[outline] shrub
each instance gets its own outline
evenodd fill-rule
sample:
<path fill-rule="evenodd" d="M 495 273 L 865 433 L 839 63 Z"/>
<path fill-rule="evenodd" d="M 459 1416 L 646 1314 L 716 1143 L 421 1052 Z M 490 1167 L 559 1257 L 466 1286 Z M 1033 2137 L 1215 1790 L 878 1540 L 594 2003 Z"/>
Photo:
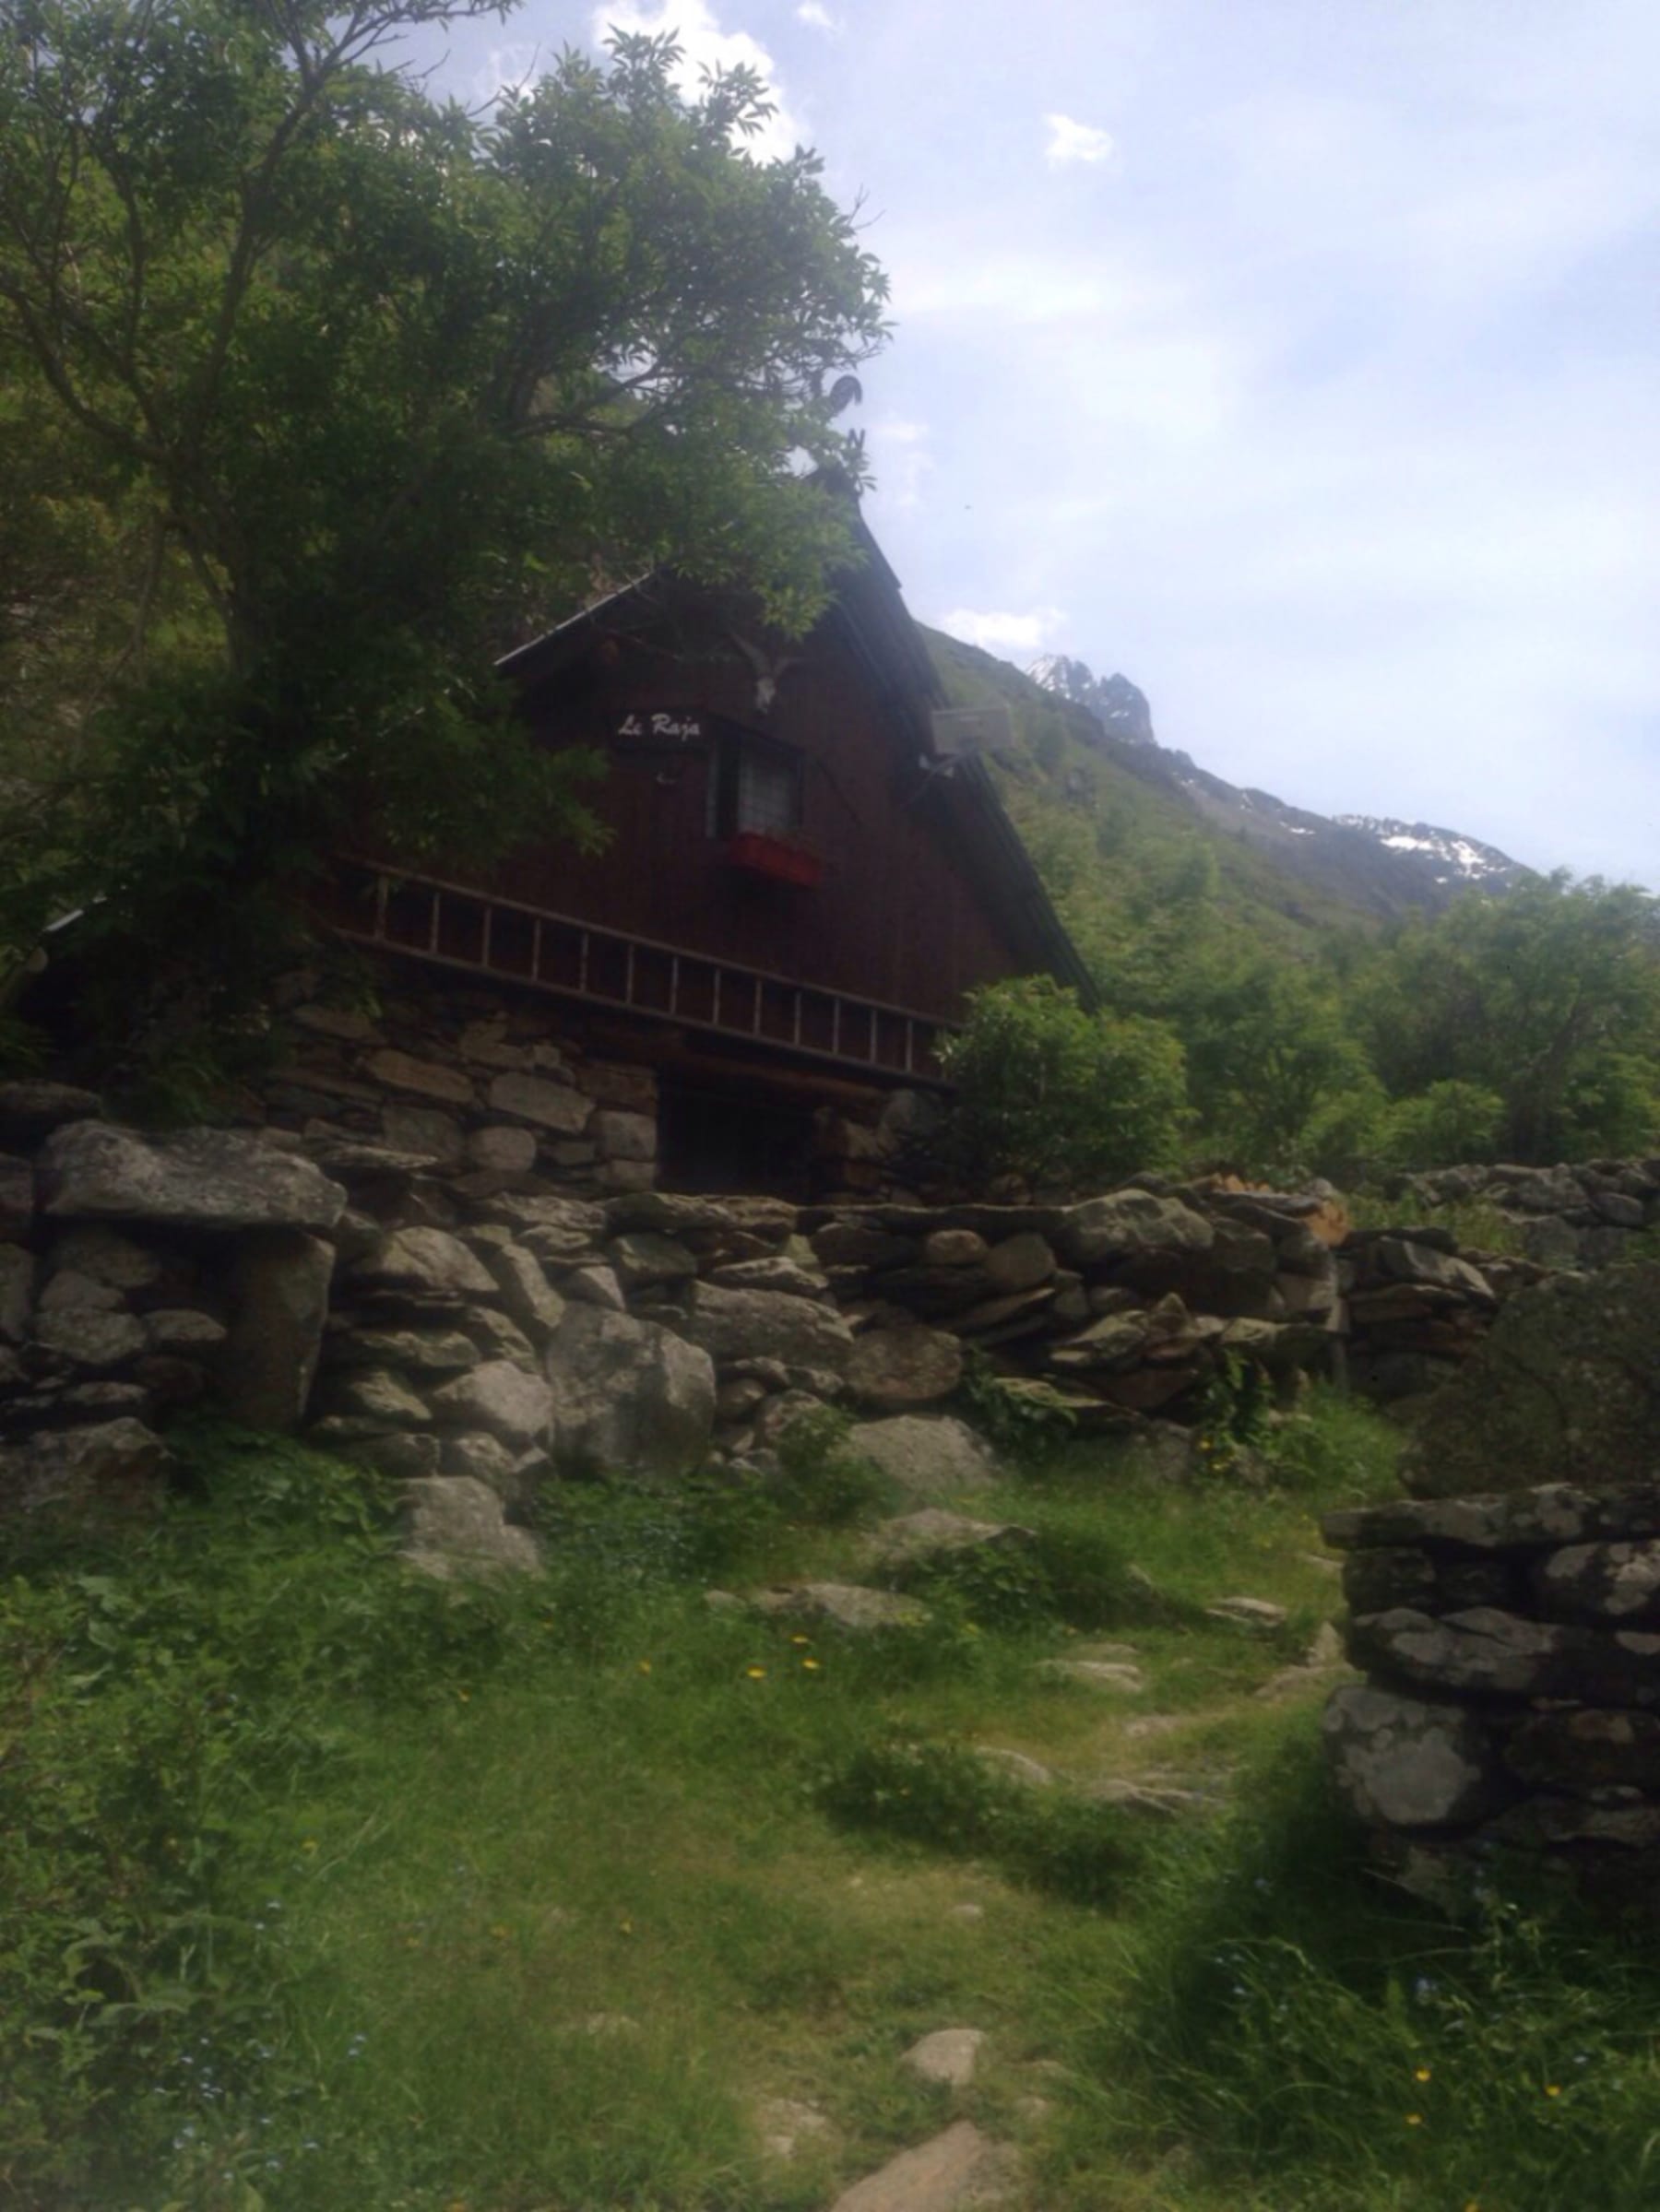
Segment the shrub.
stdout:
<path fill-rule="evenodd" d="M 1039 1464 L 1073 1437 L 1077 1425 L 1076 1414 L 1048 1385 L 1015 1385 L 997 1373 L 987 1355 L 971 1345 L 965 1350 L 963 1379 L 956 1398 L 964 1416 L 1007 1459 L 1027 1466 Z"/>
<path fill-rule="evenodd" d="M 1184 1064 L 1180 1046 L 1166 1028 L 1149 1019 L 1085 1012 L 1073 992 L 1045 976 L 990 986 L 970 994 L 967 1023 L 946 1048 L 947 1070 L 959 1088 L 953 1136 L 961 1168 L 971 1177 L 1014 1172 L 1038 1184 L 1075 1188 L 1171 1163 L 1186 1123 Z"/>

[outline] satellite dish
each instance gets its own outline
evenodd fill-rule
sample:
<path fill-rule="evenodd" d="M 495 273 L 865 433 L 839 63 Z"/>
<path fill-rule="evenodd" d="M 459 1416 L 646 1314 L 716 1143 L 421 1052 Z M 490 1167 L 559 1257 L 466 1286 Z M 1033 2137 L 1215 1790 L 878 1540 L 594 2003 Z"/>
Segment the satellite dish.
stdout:
<path fill-rule="evenodd" d="M 977 757 L 1013 747 L 1014 737 L 1012 712 L 1006 705 L 935 710 L 931 716 L 934 749 L 943 761 L 951 762 Z"/>

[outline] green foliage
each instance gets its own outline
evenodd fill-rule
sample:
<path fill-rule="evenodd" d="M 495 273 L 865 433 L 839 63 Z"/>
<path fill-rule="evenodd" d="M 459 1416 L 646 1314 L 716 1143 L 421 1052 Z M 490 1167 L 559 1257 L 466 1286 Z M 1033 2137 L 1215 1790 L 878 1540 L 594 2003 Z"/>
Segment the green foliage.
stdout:
<path fill-rule="evenodd" d="M 1654 2029 L 1657 1961 L 1652 1941 L 1579 1921 L 1562 1899 L 1531 1904 L 1513 1887 L 1516 1869 L 1496 1868 L 1476 1883 L 1462 1927 L 1367 1876 L 1351 1828 L 1328 1801 L 1314 1746 L 1301 1745 L 1254 1781 L 1235 1817 L 1211 1839 L 1193 1837 L 1149 1885 L 1131 2005 L 1099 2029 L 1097 2064 L 1128 2128 L 1192 2142 L 1204 2173 L 1232 2192 L 1261 2186 L 1286 2212 L 1429 2212 L 1472 2205 L 1545 2212 L 1581 2203 L 1629 2212 L 1654 2203 L 1660 2174 L 1660 2042 Z"/>
<path fill-rule="evenodd" d="M 822 1785 L 821 1801 L 833 1819 L 958 1856 L 988 1859 L 1013 1878 L 1081 1902 L 1105 1905 L 1118 1898 L 1140 1857 L 1130 1817 L 1120 1809 L 1058 1795 L 1052 1799 L 1004 1776 L 971 1751 L 952 1746 L 895 1741 L 864 1746 Z"/>
<path fill-rule="evenodd" d="M 1307 1493 L 1321 1500 L 1358 1500 L 1387 1496 L 1393 1486 L 1402 1433 L 1365 1403 L 1327 1383 L 1313 1384 L 1298 1412 L 1271 1418 L 1259 1442 L 1273 1483 L 1286 1491 Z"/>
<path fill-rule="evenodd" d="M 1186 1043 L 1192 1100 L 1207 1136 L 1250 1169 L 1260 1171 L 1310 1164 L 1311 1154 L 1323 1154 L 1317 1164 L 1363 1146 L 1377 1092 L 1358 1047 L 1346 1033 L 1339 1006 L 1330 988 L 1299 968 L 1257 961 L 1232 972 L 1197 971 L 1172 995 L 1172 1011 Z"/>
<path fill-rule="evenodd" d="M 670 562 L 694 582 L 753 592 L 762 618 L 798 631 L 824 606 L 828 571 L 850 548 L 846 512 L 799 467 L 858 466 L 824 394 L 883 340 L 883 280 L 808 152 L 760 162 L 746 148 L 769 111 L 752 71 L 717 72 L 690 101 L 674 93 L 671 41 L 619 36 L 603 67 L 574 50 L 483 118 L 435 101 L 397 42 L 412 30 L 497 10 L 481 0 L 382 0 L 343 14 L 319 0 L 263 11 L 225 0 L 166 0 L 140 9 L 63 0 L 0 0 L 0 452 L 9 492 L 0 547 L 21 581 L 0 621 L 0 705 L 15 706 L 0 766 L 0 934 L 24 943 L 55 907 L 99 901 L 85 929 L 254 964 L 269 957 L 320 855 L 368 820 L 407 854 L 483 852 L 534 827 L 591 835 L 584 754 L 531 746 L 491 667 L 497 651 L 589 597 L 595 582 Z"/>
<path fill-rule="evenodd" d="M 929 1556 L 895 1570 L 889 1578 L 924 1600 L 932 1610 L 978 1634 L 985 1626 L 1014 1632 L 1053 1623 L 1057 1613 L 1056 1600 L 1039 1544 L 976 1545 Z"/>
<path fill-rule="evenodd" d="M 1391 1165 L 1429 1169 L 1494 1159 L 1505 1114 L 1505 1102 L 1496 1091 L 1455 1079 L 1436 1082 L 1421 1094 L 1392 1103 L 1382 1117 L 1378 1143 L 1379 1158 Z"/>
<path fill-rule="evenodd" d="M 1438 918 L 1409 923 L 1363 970 L 1357 988 L 1356 1013 L 1377 1072 L 1393 1094 L 1411 1099 L 1435 1094 L 1432 1087 L 1457 1082 L 1460 1099 L 1475 1105 L 1465 1085 L 1491 1094 L 1501 1103 L 1496 1130 L 1469 1116 L 1480 1144 L 1513 1160 L 1538 1162 L 1637 1151 L 1651 1140 L 1660 1088 L 1660 952 L 1651 903 L 1641 892 L 1592 880 L 1577 885 L 1562 874 L 1523 881 L 1502 899 L 1461 901 Z M 1449 1132 L 1439 1112 L 1421 1134 L 1439 1142 Z"/>
<path fill-rule="evenodd" d="M 1379 1163 L 1411 1168 L 1497 1156 L 1538 1161 L 1642 1152 L 1660 1125 L 1660 938 L 1651 900 L 1632 888 L 1531 877 L 1500 898 L 1467 894 L 1441 915 L 1381 926 L 1307 883 L 1282 876 L 1268 857 L 1211 829 L 1155 759 L 1132 763 L 1101 743 L 1092 722 L 991 657 L 936 634 L 930 641 L 948 690 L 960 703 L 1005 702 L 1014 714 L 1017 743 L 999 767 L 1005 801 L 1113 1016 L 1153 1024 L 1185 1060 L 1187 1116 L 1168 1119 L 1190 1158 L 1268 1173 L 1317 1171 L 1347 1183 Z"/>
<path fill-rule="evenodd" d="M 1041 1186 L 1076 1188 L 1167 1163 L 1175 1156 L 1183 1122 L 1181 1051 L 1166 1031 L 1142 1018 L 1088 1014 L 1073 992 L 1047 977 L 1032 977 L 986 988 L 970 994 L 967 1022 L 946 1048 L 947 1069 L 959 1088 L 953 1130 L 966 1171 L 977 1177 L 1012 1172 Z"/>
<path fill-rule="evenodd" d="M 789 1520 L 809 1526 L 835 1527 L 864 1520 L 893 1503 L 894 1486 L 876 1466 L 853 1449 L 850 1439 L 851 1422 L 848 1416 L 828 1406 L 797 1417 L 785 1428 L 775 1448 L 778 1472 L 768 1491 L 778 1511 Z"/>
<path fill-rule="evenodd" d="M 965 1420 L 984 1435 L 999 1453 L 1017 1465 L 1038 1463 L 1071 1438 L 1076 1430 L 1076 1415 L 1058 1393 L 1043 1386 L 1014 1382 L 1000 1375 L 983 1352 L 971 1346 L 966 1350 L 957 1402 Z"/>
<path fill-rule="evenodd" d="M 387 1709 L 429 1700 L 503 1650 L 508 1623 L 488 1593 L 441 1591 L 386 1564 L 383 1487 L 368 1476 L 300 1450 L 206 1425 L 177 1439 L 197 1495 L 174 1501 L 149 1535 L 103 1557 L 52 1532 L 14 1551 L 12 1577 L 0 1586 L 0 1674 L 6 1682 L 0 1794 L 0 2146 L 38 2187 L 85 2182 L 105 2107 L 122 2111 L 125 2157 L 139 2161 L 188 2147 L 217 2106 L 267 2074 L 283 1906 L 261 1887 L 267 1847 L 251 1813 L 263 1797 L 316 1784 L 341 1747 L 340 1718 L 358 1700 Z"/>
<path fill-rule="evenodd" d="M 1260 1364 L 1229 1351 L 1207 1379 L 1202 1390 L 1196 1425 L 1200 1433 L 1200 1447 L 1211 1473 L 1225 1475 L 1231 1472 L 1242 1455 L 1264 1451 L 1271 1438 L 1274 1395 L 1271 1378 Z"/>

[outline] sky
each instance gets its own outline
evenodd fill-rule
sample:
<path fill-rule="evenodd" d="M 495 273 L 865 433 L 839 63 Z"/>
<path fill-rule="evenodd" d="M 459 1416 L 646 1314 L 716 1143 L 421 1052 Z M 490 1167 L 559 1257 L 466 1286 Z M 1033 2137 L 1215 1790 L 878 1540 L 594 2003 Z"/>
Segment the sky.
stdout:
<path fill-rule="evenodd" d="M 1530 865 L 1660 885 L 1660 8 L 1655 0 L 528 0 L 513 15 L 453 30 L 444 78 L 475 101 L 570 44 L 599 46 L 609 26 L 678 33 L 688 69 L 745 61 L 768 78 L 778 111 L 762 154 L 810 143 L 892 279 L 893 343 L 865 372 L 861 422 L 878 482 L 864 510 L 918 616 L 1021 665 L 1052 651 L 1129 675 L 1150 697 L 1157 736 L 1219 775 L 1316 810 L 1399 816 L 1481 836 Z"/>

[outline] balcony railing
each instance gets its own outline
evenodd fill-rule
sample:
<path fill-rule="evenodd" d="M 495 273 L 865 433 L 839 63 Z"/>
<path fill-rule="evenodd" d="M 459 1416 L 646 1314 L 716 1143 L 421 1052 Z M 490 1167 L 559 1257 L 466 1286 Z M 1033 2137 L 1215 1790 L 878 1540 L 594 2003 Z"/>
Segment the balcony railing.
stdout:
<path fill-rule="evenodd" d="M 793 1056 L 930 1085 L 944 1082 L 937 1050 L 949 1027 L 920 1012 L 813 986 L 431 878 L 350 858 L 335 861 L 317 898 L 319 916 L 343 938 L 448 968 L 706 1033 L 763 1045 Z"/>

